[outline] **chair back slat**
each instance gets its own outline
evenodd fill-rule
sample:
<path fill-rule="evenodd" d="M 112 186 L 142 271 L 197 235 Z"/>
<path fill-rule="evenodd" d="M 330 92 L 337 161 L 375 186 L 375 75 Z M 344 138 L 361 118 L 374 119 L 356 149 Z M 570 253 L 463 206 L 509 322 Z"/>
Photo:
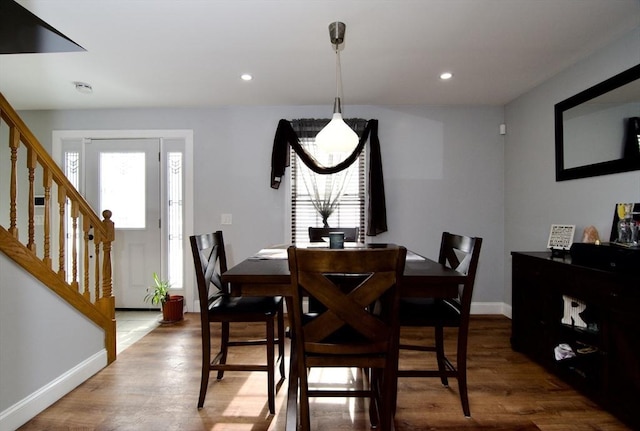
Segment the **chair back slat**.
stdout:
<path fill-rule="evenodd" d="M 378 318 L 367 311 L 366 307 L 373 303 L 396 284 L 392 274 L 387 273 L 371 275 L 348 294 L 344 293 L 339 288 L 324 277 L 310 278 L 302 274 L 300 284 L 305 286 L 305 293 L 311 295 L 327 308 L 327 312 L 323 313 L 307 325 L 305 329 L 305 341 L 310 342 L 318 342 L 328 337 L 343 326 L 348 325 L 352 327 L 369 340 L 375 340 L 380 341 L 388 339 L 390 335 L 390 328 Z"/>
<path fill-rule="evenodd" d="M 325 242 L 331 232 L 343 232 L 345 235 L 344 241 L 349 242 L 357 242 L 359 234 L 359 228 L 357 227 L 308 227 L 309 239 L 310 242 Z"/>

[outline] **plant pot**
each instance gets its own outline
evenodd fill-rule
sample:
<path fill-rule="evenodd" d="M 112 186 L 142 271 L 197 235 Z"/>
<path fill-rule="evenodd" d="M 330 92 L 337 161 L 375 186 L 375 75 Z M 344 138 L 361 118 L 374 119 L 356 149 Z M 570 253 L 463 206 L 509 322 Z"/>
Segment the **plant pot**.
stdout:
<path fill-rule="evenodd" d="M 168 301 L 164 302 L 162 306 L 163 318 L 163 323 L 167 323 L 176 322 L 182 320 L 183 318 L 184 299 L 183 296 L 177 295 L 170 295 Z"/>

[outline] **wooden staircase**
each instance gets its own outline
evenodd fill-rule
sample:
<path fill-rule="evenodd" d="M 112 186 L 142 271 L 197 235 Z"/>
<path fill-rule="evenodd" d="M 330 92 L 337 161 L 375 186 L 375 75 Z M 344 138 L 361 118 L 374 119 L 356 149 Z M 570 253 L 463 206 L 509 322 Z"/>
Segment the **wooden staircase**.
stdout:
<path fill-rule="evenodd" d="M 0 92 L 0 147 L 0 155 L 8 151 L 9 157 L 0 157 L 0 251 L 18 264 L 80 312 L 104 330 L 108 364 L 116 360 L 116 337 L 115 302 L 112 291 L 111 248 L 114 237 L 114 227 L 110 211 L 104 210 L 101 219 L 80 194 Z M 36 217 L 36 207 L 38 212 L 44 211 Z"/>

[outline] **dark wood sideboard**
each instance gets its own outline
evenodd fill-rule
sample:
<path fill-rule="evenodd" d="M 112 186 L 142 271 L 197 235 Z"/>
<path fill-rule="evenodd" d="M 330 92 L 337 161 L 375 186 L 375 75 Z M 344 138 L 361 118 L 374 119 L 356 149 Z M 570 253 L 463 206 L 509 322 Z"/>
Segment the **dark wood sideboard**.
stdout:
<path fill-rule="evenodd" d="M 573 264 L 570 256 L 553 258 L 549 252 L 512 252 L 512 346 L 514 350 L 522 352 L 560 377 L 610 411 L 635 429 L 640 429 L 640 302 L 640 266 L 631 272 L 614 272 Z M 556 360 L 553 349 L 561 343 L 569 344 L 576 355 L 572 359 Z M 573 312 L 573 320 L 565 318 Z"/>

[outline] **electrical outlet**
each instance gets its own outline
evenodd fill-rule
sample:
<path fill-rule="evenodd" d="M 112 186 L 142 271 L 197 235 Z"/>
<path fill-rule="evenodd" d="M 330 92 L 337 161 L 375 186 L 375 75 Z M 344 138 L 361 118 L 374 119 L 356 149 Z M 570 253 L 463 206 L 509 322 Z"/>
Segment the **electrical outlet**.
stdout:
<path fill-rule="evenodd" d="M 232 214 L 221 214 L 221 225 L 231 225 L 232 223 Z"/>

